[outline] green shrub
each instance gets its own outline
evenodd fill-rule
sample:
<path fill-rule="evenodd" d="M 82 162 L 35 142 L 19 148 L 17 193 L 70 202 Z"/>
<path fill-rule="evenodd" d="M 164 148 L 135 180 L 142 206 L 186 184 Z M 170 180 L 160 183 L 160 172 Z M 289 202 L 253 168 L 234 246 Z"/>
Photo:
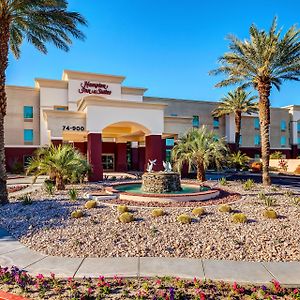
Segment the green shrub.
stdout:
<path fill-rule="evenodd" d="M 151 215 L 154 217 L 159 217 L 164 215 L 165 213 L 163 209 L 157 208 L 152 210 Z"/>
<path fill-rule="evenodd" d="M 74 188 L 73 188 L 69 190 L 68 193 L 68 194 L 70 198 L 70 200 L 75 201 L 77 200 L 78 194 L 77 190 Z"/>
<path fill-rule="evenodd" d="M 85 208 L 88 209 L 96 208 L 97 206 L 97 201 L 93 200 L 90 200 L 85 203 Z"/>
<path fill-rule="evenodd" d="M 266 209 L 263 214 L 264 217 L 270 219 L 277 219 L 278 217 L 278 216 L 275 210 L 271 209 Z"/>
<path fill-rule="evenodd" d="M 233 210 L 232 209 L 230 205 L 226 204 L 221 204 L 223 205 L 220 205 L 218 209 L 220 212 L 229 213 Z"/>
<path fill-rule="evenodd" d="M 24 205 L 30 205 L 34 202 L 33 201 L 30 195 L 28 194 L 22 196 L 18 199 L 21 200 L 23 206 Z"/>
<path fill-rule="evenodd" d="M 45 181 L 44 184 L 44 189 L 48 195 L 52 196 L 53 195 L 55 190 L 55 186 L 53 182 L 49 181 Z"/>
<path fill-rule="evenodd" d="M 128 207 L 125 205 L 118 205 L 117 207 L 117 211 L 121 214 L 127 212 L 128 212 Z"/>
<path fill-rule="evenodd" d="M 134 219 L 134 218 L 133 214 L 132 214 L 128 212 L 125 212 L 121 214 L 118 218 L 121 223 L 129 223 L 133 221 Z"/>
<path fill-rule="evenodd" d="M 229 185 L 228 184 L 228 182 L 226 178 L 225 177 L 221 177 L 223 178 L 219 179 L 219 184 L 223 186 Z"/>
<path fill-rule="evenodd" d="M 77 211 L 73 211 L 71 214 L 71 218 L 80 218 L 84 216 L 83 212 L 80 210 L 75 210 Z"/>
<path fill-rule="evenodd" d="M 205 214 L 205 209 L 201 207 L 197 207 L 193 209 L 192 212 L 193 215 L 198 217 L 204 214 Z"/>
<path fill-rule="evenodd" d="M 242 213 L 236 213 L 232 215 L 232 221 L 235 223 L 246 223 L 248 221 L 246 215 Z"/>
<path fill-rule="evenodd" d="M 247 179 L 244 183 L 243 186 L 244 190 L 250 190 L 255 186 L 255 182 L 251 179 Z"/>
<path fill-rule="evenodd" d="M 264 203 L 266 207 L 271 207 L 276 205 L 277 200 L 275 198 L 269 197 L 266 196 L 264 200 Z"/>
<path fill-rule="evenodd" d="M 177 221 L 181 223 L 182 224 L 190 224 L 192 220 L 193 219 L 189 216 L 185 214 L 182 214 L 177 217 Z"/>
<path fill-rule="evenodd" d="M 267 196 L 266 196 L 265 192 L 260 191 L 258 194 L 258 198 L 263 201 L 265 200 Z"/>
<path fill-rule="evenodd" d="M 281 159 L 283 157 L 283 153 L 281 151 L 277 151 L 270 154 L 270 159 Z"/>

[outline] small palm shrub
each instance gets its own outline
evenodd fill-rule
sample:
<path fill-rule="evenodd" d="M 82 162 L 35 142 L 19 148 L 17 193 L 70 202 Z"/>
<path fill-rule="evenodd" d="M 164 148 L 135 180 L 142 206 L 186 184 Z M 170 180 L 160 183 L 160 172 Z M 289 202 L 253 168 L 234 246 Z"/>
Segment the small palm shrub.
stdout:
<path fill-rule="evenodd" d="M 152 216 L 155 217 L 159 217 L 164 215 L 165 213 L 163 209 L 157 208 L 158 209 L 153 209 L 151 213 Z"/>
<path fill-rule="evenodd" d="M 275 198 L 269 197 L 266 196 L 264 200 L 264 203 L 266 207 L 271 207 L 276 205 L 277 200 Z"/>
<path fill-rule="evenodd" d="M 250 159 L 246 154 L 241 152 L 241 151 L 236 152 L 238 153 L 232 153 L 229 157 L 229 165 L 238 170 L 244 169 L 248 168 L 248 166 Z"/>
<path fill-rule="evenodd" d="M 121 214 L 118 218 L 121 223 L 129 223 L 133 221 L 134 219 L 134 218 L 133 214 L 132 214 L 128 212 L 125 212 Z"/>
<path fill-rule="evenodd" d="M 68 193 L 68 194 L 70 198 L 70 200 L 75 201 L 77 200 L 78 194 L 77 190 L 74 188 L 73 188 L 69 190 Z"/>
<path fill-rule="evenodd" d="M 218 212 L 230 213 L 232 210 L 231 206 L 227 204 L 222 204 L 224 205 L 220 205 L 218 209 L 220 211 Z"/>
<path fill-rule="evenodd" d="M 263 212 L 263 216 L 266 218 L 271 219 L 277 219 L 278 217 L 278 216 L 275 210 L 271 209 L 267 209 Z"/>
<path fill-rule="evenodd" d="M 97 201 L 93 200 L 90 200 L 85 203 L 85 208 L 88 209 L 96 208 L 97 206 Z"/>
<path fill-rule="evenodd" d="M 219 179 L 219 184 L 223 186 L 226 186 L 228 183 L 227 179 L 225 177 L 221 177 L 223 178 Z"/>
<path fill-rule="evenodd" d="M 270 154 L 270 159 L 281 159 L 283 157 L 283 153 L 281 151 L 277 151 Z"/>
<path fill-rule="evenodd" d="M 121 214 L 127 212 L 128 212 L 128 207 L 125 205 L 118 205 L 117 207 L 117 211 Z"/>
<path fill-rule="evenodd" d="M 49 181 L 45 181 L 44 184 L 44 189 L 49 196 L 52 196 L 53 195 L 55 190 L 55 186 L 53 182 Z"/>
<path fill-rule="evenodd" d="M 255 182 L 251 179 L 247 179 L 244 183 L 243 186 L 244 190 L 250 190 L 255 186 Z"/>
<path fill-rule="evenodd" d="M 23 206 L 24 205 L 30 205 L 34 202 L 33 201 L 30 195 L 28 194 L 22 196 L 18 199 L 21 200 Z"/>
<path fill-rule="evenodd" d="M 75 210 L 77 211 L 73 211 L 71 214 L 71 218 L 82 218 L 84 215 L 82 211 L 80 210 Z"/>
<path fill-rule="evenodd" d="M 192 211 L 192 213 L 193 215 L 198 217 L 204 214 L 205 214 L 205 209 L 201 207 L 196 207 L 198 208 L 194 208 Z"/>
<path fill-rule="evenodd" d="M 246 223 L 248 221 L 246 215 L 242 213 L 236 213 L 232 215 L 232 221 L 235 223 Z"/>
<path fill-rule="evenodd" d="M 192 220 L 191 217 L 186 214 L 182 214 L 177 217 L 177 221 L 181 223 L 182 224 L 190 224 Z"/>

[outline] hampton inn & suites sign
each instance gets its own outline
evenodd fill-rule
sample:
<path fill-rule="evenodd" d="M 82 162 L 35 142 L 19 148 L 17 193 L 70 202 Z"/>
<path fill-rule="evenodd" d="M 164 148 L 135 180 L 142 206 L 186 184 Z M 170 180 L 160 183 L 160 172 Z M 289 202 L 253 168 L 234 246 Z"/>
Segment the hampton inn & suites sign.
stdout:
<path fill-rule="evenodd" d="M 107 84 L 100 83 L 98 82 L 85 81 L 81 83 L 80 82 L 80 87 L 78 91 L 81 94 L 88 94 L 92 95 L 93 94 L 97 95 L 102 94 L 107 95 L 111 95 L 112 91 L 107 88 L 109 88 Z"/>

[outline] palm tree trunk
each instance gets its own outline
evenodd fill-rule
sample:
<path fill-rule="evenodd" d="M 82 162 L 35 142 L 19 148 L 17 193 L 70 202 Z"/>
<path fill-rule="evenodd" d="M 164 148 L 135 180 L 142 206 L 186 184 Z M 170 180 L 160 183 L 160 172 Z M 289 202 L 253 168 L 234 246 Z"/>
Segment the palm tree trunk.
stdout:
<path fill-rule="evenodd" d="M 206 181 L 205 173 L 205 169 L 203 163 L 204 162 L 198 162 L 197 167 L 197 180 L 201 181 L 202 182 Z"/>
<path fill-rule="evenodd" d="M 58 175 L 57 177 L 56 175 L 56 189 L 59 190 L 63 190 L 65 189 L 65 185 L 62 177 Z"/>
<path fill-rule="evenodd" d="M 237 152 L 239 151 L 240 141 L 241 124 L 241 120 L 242 116 L 241 117 L 241 112 L 235 112 L 235 151 Z"/>
<path fill-rule="evenodd" d="M 257 88 L 259 95 L 259 117 L 260 121 L 261 139 L 262 166 L 263 184 L 269 186 L 271 183 L 269 172 L 270 147 L 269 131 L 270 121 L 270 103 L 269 99 L 271 88 L 270 82 L 260 82 Z"/>
<path fill-rule="evenodd" d="M 7 180 L 6 168 L 5 159 L 5 155 L 4 124 L 4 118 L 6 114 L 7 98 L 5 90 L 6 75 L 5 74 L 8 64 L 8 55 L 9 33 L 9 22 L 0 18 L 0 204 L 4 204 L 8 203 Z"/>

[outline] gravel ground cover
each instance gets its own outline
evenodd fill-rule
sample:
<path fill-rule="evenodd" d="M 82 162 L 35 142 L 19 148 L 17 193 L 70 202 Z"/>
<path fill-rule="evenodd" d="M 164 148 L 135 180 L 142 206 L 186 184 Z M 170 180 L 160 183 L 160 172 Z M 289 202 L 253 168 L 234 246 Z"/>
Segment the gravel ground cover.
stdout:
<path fill-rule="evenodd" d="M 266 286 L 241 286 L 236 283 L 230 284 L 219 282 L 204 281 L 196 278 L 192 280 L 185 280 L 178 278 L 172 278 L 168 277 L 151 279 L 147 278 L 133 279 L 124 279 L 120 277 L 115 277 L 112 279 L 107 279 L 102 276 L 94 280 L 88 278 L 81 280 L 75 280 L 71 278 L 65 280 L 57 279 L 53 273 L 49 279 L 40 274 L 34 278 L 28 275 L 27 273 L 14 268 L 10 270 L 6 268 L 0 268 L 0 289 L 4 291 L 19 295 L 23 295 L 28 299 L 49 299 L 53 300 L 60 299 L 85 300 L 113 299 L 158 300 L 189 300 L 242 299 L 300 299 L 300 289 L 284 288 L 278 282 L 274 281 Z"/>
<path fill-rule="evenodd" d="M 300 196 L 295 194 L 290 190 L 272 187 L 265 190 L 261 185 L 256 185 L 250 190 L 245 191 L 242 184 L 238 182 L 233 182 L 219 187 L 242 195 L 242 199 L 232 204 L 232 213 L 222 213 L 218 211 L 218 206 L 205 206 L 206 214 L 199 217 L 193 217 L 191 224 L 179 224 L 176 217 L 184 213 L 192 216 L 192 207 L 163 207 L 166 215 L 155 218 L 151 216 L 152 208 L 135 208 L 131 210 L 135 218 L 134 222 L 123 224 L 118 221 L 119 214 L 115 207 L 99 204 L 97 208 L 89 209 L 84 208 L 85 200 L 81 198 L 88 191 L 99 190 L 99 185 L 86 185 L 67 187 L 78 189 L 79 199 L 75 201 L 69 201 L 68 190 L 49 196 L 42 190 L 31 195 L 34 202 L 30 205 L 24 205 L 18 199 L 12 199 L 10 204 L 3 206 L 0 211 L 0 226 L 5 228 L 14 236 L 30 248 L 48 255 L 75 257 L 158 256 L 165 257 L 187 257 L 209 259 L 222 259 L 256 261 L 289 261 L 300 260 L 300 208 L 295 199 Z M 263 215 L 265 208 L 265 201 L 260 199 L 257 195 L 263 191 L 273 200 L 273 208 L 279 215 L 279 219 L 266 219 Z M 243 212 L 247 217 L 249 222 L 241 224 L 235 224 L 232 220 L 233 212 Z M 70 218 L 70 213 L 78 209 L 84 210 L 84 217 L 77 219 Z"/>

